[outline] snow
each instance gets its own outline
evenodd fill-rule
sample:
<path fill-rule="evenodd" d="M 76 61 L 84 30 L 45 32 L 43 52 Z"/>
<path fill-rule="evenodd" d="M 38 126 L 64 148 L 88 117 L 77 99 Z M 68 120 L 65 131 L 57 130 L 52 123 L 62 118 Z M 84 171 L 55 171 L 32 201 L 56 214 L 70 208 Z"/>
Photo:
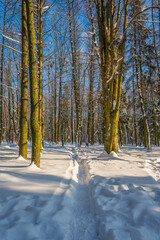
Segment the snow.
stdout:
<path fill-rule="evenodd" d="M 45 10 L 49 8 L 49 6 L 45 6 L 44 8 L 43 6 L 43 10 Z"/>
<path fill-rule="evenodd" d="M 21 156 L 20 156 L 16 159 L 19 160 L 25 160 L 26 161 L 26 159 L 25 159 Z"/>
<path fill-rule="evenodd" d="M 107 154 L 103 149 L 103 145 L 98 145 L 85 147 L 85 145 L 80 148 L 69 145 L 62 147 L 58 145 L 53 145 L 46 144 L 41 155 L 41 167 L 37 168 L 30 160 L 31 145 L 29 143 L 28 152 L 28 161 L 18 156 L 18 146 L 14 145 L 1 144 L 0 150 L 0 240 L 7 240 L 81 240 L 159 240 L 160 230 L 160 147 L 154 147 L 151 153 L 142 147 L 127 146 L 123 147 L 118 151 L 118 155 L 114 152 Z"/>
<path fill-rule="evenodd" d="M 116 107 L 117 102 L 116 101 L 115 99 L 113 102 L 113 106 L 112 111 L 114 111 Z"/>
<path fill-rule="evenodd" d="M 2 35 L 2 36 L 10 40 L 15 42 L 19 43 L 21 42 L 17 40 L 7 36 L 3 34 Z"/>

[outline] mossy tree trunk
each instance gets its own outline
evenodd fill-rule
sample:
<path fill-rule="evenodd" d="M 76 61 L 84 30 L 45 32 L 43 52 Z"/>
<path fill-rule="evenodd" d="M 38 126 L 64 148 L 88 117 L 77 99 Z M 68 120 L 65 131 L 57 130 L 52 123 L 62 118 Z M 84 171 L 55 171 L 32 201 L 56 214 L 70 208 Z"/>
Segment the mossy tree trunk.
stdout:
<path fill-rule="evenodd" d="M 28 44 L 27 39 L 28 35 L 27 24 L 27 17 L 26 0 L 22 0 L 22 68 L 21 87 L 21 96 L 20 115 L 20 130 L 19 149 L 19 155 L 26 159 L 27 159 L 27 149 L 28 129 Z"/>
<path fill-rule="evenodd" d="M 122 147 L 123 145 L 124 147 L 124 141 L 123 132 L 122 128 L 123 124 L 121 120 L 119 120 L 119 125 L 118 123 L 119 127 L 118 125 L 119 129 L 119 139 L 120 137 L 119 141 Z"/>
<path fill-rule="evenodd" d="M 29 63 L 30 83 L 30 89 L 31 109 L 31 117 L 30 121 L 31 125 L 32 145 L 32 162 L 34 162 L 37 167 L 40 167 L 40 161 L 41 141 L 41 135 L 39 121 L 39 107 L 38 94 L 37 73 L 37 67 L 36 46 L 36 40 L 35 31 L 34 20 L 33 1 L 31 0 L 27 0 L 27 24 L 28 28 L 29 44 Z"/>
<path fill-rule="evenodd" d="M 122 19 L 120 19 L 120 14 L 122 9 L 120 0 L 116 6 L 115 1 L 104 1 L 97 0 L 96 4 L 98 23 L 99 38 L 100 50 L 100 68 L 102 83 L 104 111 L 104 150 L 109 153 L 113 151 L 117 152 L 118 144 L 118 132 L 119 110 L 120 104 L 122 83 L 123 65 L 125 46 L 126 32 L 128 16 L 128 0 L 124 0 L 123 3 L 124 6 L 123 9 L 124 16 L 123 21 L 123 27 L 121 30 L 122 35 L 122 39 L 119 45 L 117 45 L 118 29 L 120 22 L 122 23 Z"/>

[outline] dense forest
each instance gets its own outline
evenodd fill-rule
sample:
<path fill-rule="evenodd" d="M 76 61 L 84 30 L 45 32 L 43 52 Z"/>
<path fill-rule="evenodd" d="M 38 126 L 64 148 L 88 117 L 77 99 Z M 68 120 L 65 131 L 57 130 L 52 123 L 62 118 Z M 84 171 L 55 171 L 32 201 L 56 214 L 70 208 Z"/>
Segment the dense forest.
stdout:
<path fill-rule="evenodd" d="M 16 142 L 19 146 L 19 154 L 27 160 L 27 142 L 32 140 L 32 161 L 40 167 L 40 153 L 45 141 L 57 144 L 75 143 L 78 147 L 84 143 L 88 146 L 97 143 L 104 144 L 104 150 L 109 153 L 113 151 L 117 152 L 118 145 L 130 144 L 143 145 L 150 150 L 152 144 L 159 146 L 160 140 L 160 0 L 55 0 L 0 0 L 0 143 L 7 141 L 7 143 Z"/>

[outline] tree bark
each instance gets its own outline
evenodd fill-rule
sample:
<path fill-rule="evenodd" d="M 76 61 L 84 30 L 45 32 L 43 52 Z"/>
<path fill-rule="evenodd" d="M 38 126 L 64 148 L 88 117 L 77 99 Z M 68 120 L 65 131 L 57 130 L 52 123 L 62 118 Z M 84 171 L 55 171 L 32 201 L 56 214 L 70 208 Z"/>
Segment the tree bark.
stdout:
<path fill-rule="evenodd" d="M 137 46 L 136 29 L 137 31 L 136 26 L 136 25 L 134 22 L 134 46 L 135 60 L 135 64 L 137 80 L 138 91 L 140 100 L 140 104 L 142 113 L 144 128 L 144 144 L 146 148 L 147 146 L 149 150 L 151 149 L 150 134 L 149 126 L 148 123 L 146 114 L 144 105 L 144 101 L 142 91 L 142 86 L 141 88 L 142 83 L 142 79 L 140 80 L 139 72 L 138 67 L 138 60 L 139 60 L 140 66 L 140 74 L 142 78 L 141 60 L 141 59 L 138 59 Z"/>
<path fill-rule="evenodd" d="M 3 64 L 4 58 L 4 35 L 2 38 L 2 43 L 1 56 L 0 71 L 0 145 L 2 141 L 3 131 L 3 68 L 4 62 Z M 5 32 L 6 16 L 6 0 L 4 2 L 4 12 L 3 27 L 3 35 Z"/>
<path fill-rule="evenodd" d="M 87 130 L 88 134 L 87 132 L 88 138 L 88 144 L 89 142 L 92 146 L 94 143 L 94 107 L 93 96 L 94 80 L 94 72 L 93 55 L 93 43 L 92 45 L 91 53 L 90 66 L 90 78 L 89 89 L 89 93 L 88 110 L 88 128 Z"/>
<path fill-rule="evenodd" d="M 38 71 L 39 89 L 39 116 L 40 130 L 41 134 L 42 146 L 44 146 L 44 119 L 43 102 L 43 87 L 42 70 L 43 52 L 43 24 L 42 20 L 43 6 L 43 0 L 37 0 L 38 10 L 38 35 L 37 33 L 38 39 Z"/>
<path fill-rule="evenodd" d="M 19 149 L 19 155 L 26 159 L 27 159 L 27 149 L 28 129 L 28 44 L 27 39 L 28 35 L 27 24 L 27 17 L 26 0 L 22 0 L 22 68 L 21 87 L 21 96 L 20 115 L 20 130 Z"/>
<path fill-rule="evenodd" d="M 37 167 L 40 167 L 40 161 L 41 141 L 41 135 L 39 123 L 39 107 L 38 94 L 37 73 L 37 68 L 36 47 L 36 39 L 35 32 L 33 8 L 33 4 L 32 0 L 27 0 L 27 24 L 28 28 L 29 44 L 29 58 L 30 88 L 31 109 L 31 118 L 30 122 L 31 124 L 32 144 L 32 162 L 34 162 Z"/>
<path fill-rule="evenodd" d="M 134 83 L 135 79 L 134 81 L 135 75 L 135 64 L 133 61 L 133 77 L 132 81 L 133 93 L 133 107 L 134 121 L 134 131 L 135 143 L 137 147 L 138 145 L 138 138 L 137 127 L 137 123 L 136 108 L 136 104 L 135 89 L 135 81 Z"/>
<path fill-rule="evenodd" d="M 124 56 L 125 48 L 126 32 L 128 17 L 128 0 L 124 1 L 124 13 L 122 34 L 122 39 L 119 47 L 117 47 L 116 38 L 117 40 L 117 32 L 115 26 L 119 24 L 119 19 L 116 23 L 116 18 L 115 11 L 116 7 L 114 1 L 107 1 L 107 3 L 103 0 L 104 1 L 97 0 L 96 5 L 98 21 L 99 38 L 100 48 L 100 58 L 101 56 L 100 64 L 100 68 L 102 83 L 103 94 L 104 108 L 104 150 L 109 153 L 113 151 L 117 152 L 118 146 L 118 132 L 119 110 L 120 104 L 122 83 L 123 65 Z M 117 13 L 117 19 L 118 17 L 118 11 Z"/>
<path fill-rule="evenodd" d="M 74 39 L 72 26 L 72 22 L 71 9 L 73 9 L 73 7 L 71 7 L 69 1 L 68 2 L 68 12 L 69 22 L 70 40 L 71 45 L 72 63 L 72 77 L 74 93 L 75 102 L 76 112 L 76 130 L 75 137 L 75 141 L 79 146 L 79 140 L 80 122 L 80 112 L 79 114 L 80 106 L 80 96 L 78 86 L 76 74 L 76 48 L 74 43 Z"/>
<path fill-rule="evenodd" d="M 58 107 L 58 115 L 57 130 L 57 141 L 56 143 L 58 144 L 60 140 L 61 130 L 61 116 L 62 106 L 61 102 L 62 94 L 62 72 L 61 59 L 59 59 L 60 70 L 59 77 L 59 92 Z"/>
<path fill-rule="evenodd" d="M 57 65 L 56 54 L 55 57 L 55 69 L 54 84 L 54 142 L 57 143 Z"/>

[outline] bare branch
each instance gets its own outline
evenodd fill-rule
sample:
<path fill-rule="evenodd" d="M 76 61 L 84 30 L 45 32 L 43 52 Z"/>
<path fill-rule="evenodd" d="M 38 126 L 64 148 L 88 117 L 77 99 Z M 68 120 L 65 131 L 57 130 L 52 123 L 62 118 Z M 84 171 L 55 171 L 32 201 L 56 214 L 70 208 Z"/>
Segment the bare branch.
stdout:
<path fill-rule="evenodd" d="M 0 83 L 0 85 L 4 86 L 11 89 L 15 90 L 19 89 L 16 87 L 12 87 L 2 83 Z"/>
<path fill-rule="evenodd" d="M 59 1 L 57 0 L 55 2 L 44 11 L 43 10 L 43 15 L 45 13 L 54 6 L 55 6 L 55 4 Z"/>
<path fill-rule="evenodd" d="M 12 41 L 19 43 L 22 43 L 20 42 L 19 41 L 9 37 L 3 34 L 2 35 L 2 36 Z"/>
<path fill-rule="evenodd" d="M 12 50 L 21 54 L 22 54 L 22 52 L 15 49 L 11 47 L 0 43 L 0 45 L 1 45 Z"/>

